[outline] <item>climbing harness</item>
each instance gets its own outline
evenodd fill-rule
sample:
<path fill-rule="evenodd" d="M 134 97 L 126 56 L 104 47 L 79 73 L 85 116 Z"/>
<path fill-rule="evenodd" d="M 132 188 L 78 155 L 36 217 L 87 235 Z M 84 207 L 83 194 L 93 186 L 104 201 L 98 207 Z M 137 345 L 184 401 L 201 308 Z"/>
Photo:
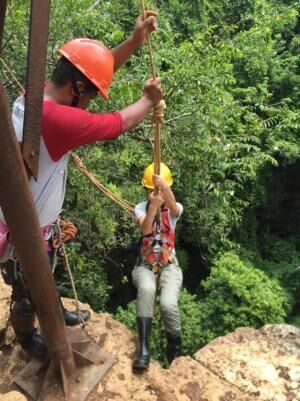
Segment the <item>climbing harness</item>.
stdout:
<path fill-rule="evenodd" d="M 141 246 L 143 261 L 148 263 L 152 265 L 161 265 L 162 267 L 173 261 L 172 260 L 172 252 L 174 248 L 175 238 L 175 233 L 171 226 L 169 219 L 169 212 L 167 208 L 162 207 L 160 212 L 161 220 L 155 219 L 153 223 L 153 232 L 142 236 Z M 160 250 L 158 256 L 155 251 L 156 247 Z"/>

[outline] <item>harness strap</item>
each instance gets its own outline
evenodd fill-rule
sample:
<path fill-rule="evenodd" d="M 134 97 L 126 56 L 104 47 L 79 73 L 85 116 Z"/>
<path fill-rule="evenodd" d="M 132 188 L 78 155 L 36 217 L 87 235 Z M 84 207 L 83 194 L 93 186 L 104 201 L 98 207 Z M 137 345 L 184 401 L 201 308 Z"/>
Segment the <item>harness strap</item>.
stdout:
<path fill-rule="evenodd" d="M 168 212 L 170 210 L 163 205 L 161 208 L 160 218 L 156 215 L 152 225 L 152 232 L 149 233 L 142 236 L 140 240 L 141 245 L 140 250 L 141 250 L 140 255 L 141 260 L 148 263 L 153 266 L 154 264 L 159 263 L 163 266 L 167 264 L 172 261 L 172 251 L 174 247 L 174 230 L 172 230 Z M 154 252 L 155 247 L 161 248 L 159 254 Z"/>

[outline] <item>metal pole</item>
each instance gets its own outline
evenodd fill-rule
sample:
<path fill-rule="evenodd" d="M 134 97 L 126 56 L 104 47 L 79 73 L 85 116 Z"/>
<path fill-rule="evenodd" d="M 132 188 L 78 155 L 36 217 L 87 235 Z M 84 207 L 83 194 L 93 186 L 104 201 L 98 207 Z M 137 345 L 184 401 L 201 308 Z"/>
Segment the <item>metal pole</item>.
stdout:
<path fill-rule="evenodd" d="M 27 80 L 26 85 L 25 111 L 24 120 L 24 128 L 22 150 L 23 158 L 31 175 L 37 180 L 38 172 L 38 165 L 40 146 L 40 133 L 43 99 L 43 92 L 45 76 L 48 37 L 51 0 L 31 0 L 31 7 L 30 30 L 29 40 Z"/>
<path fill-rule="evenodd" d="M 0 81 L 0 189 L 0 204 L 10 232 L 12 241 L 16 249 L 31 296 L 36 307 L 38 319 L 49 350 L 50 355 L 57 369 L 62 369 L 67 377 L 75 371 L 75 364 L 70 344 L 67 339 L 64 322 L 45 246 L 41 233 L 38 216 L 35 207 L 28 181 L 21 154 L 12 123 L 5 89 Z"/>
<path fill-rule="evenodd" d="M 0 5 L 0 54 L 2 50 L 2 42 L 4 30 L 5 19 L 6 15 L 7 4 L 7 0 L 1 0 Z"/>

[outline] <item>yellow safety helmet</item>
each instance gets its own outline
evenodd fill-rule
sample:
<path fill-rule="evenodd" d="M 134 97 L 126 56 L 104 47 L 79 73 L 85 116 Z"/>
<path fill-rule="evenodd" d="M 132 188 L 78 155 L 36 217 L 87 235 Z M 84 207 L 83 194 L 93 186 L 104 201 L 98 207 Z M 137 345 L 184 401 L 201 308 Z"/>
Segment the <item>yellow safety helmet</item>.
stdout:
<path fill-rule="evenodd" d="M 144 174 L 142 180 L 142 184 L 145 188 L 154 189 L 154 185 L 152 180 L 154 172 L 154 163 L 152 163 L 145 169 Z M 173 179 L 172 178 L 170 169 L 163 163 L 161 161 L 160 166 L 160 176 L 162 176 L 167 183 L 170 187 L 173 183 Z"/>

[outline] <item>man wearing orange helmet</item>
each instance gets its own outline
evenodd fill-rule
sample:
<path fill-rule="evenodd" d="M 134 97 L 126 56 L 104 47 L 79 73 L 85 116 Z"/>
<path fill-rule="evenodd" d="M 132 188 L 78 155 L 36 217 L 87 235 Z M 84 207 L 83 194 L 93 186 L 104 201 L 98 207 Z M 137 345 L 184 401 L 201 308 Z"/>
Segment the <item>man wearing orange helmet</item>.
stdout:
<path fill-rule="evenodd" d="M 138 17 L 134 31 L 131 37 L 123 42 L 116 48 L 110 51 L 101 42 L 85 38 L 72 40 L 63 46 L 59 51 L 62 55 L 45 87 L 41 131 L 41 138 L 38 180 L 30 179 L 30 185 L 50 259 L 53 259 L 54 252 L 51 246 L 51 227 L 57 220 L 62 208 L 65 192 L 69 151 L 83 145 L 99 141 L 112 140 L 139 124 L 147 114 L 162 98 L 159 78 L 150 80 L 145 84 L 142 96 L 133 104 L 117 112 L 97 114 L 86 111 L 92 99 L 100 93 L 104 99 L 108 99 L 108 90 L 113 78 L 113 74 L 131 55 L 135 50 L 145 42 L 147 33 L 156 30 L 156 12 L 147 10 L 146 18 Z M 47 357 L 47 350 L 43 340 L 34 327 L 35 312 L 17 259 L 9 252 L 7 227 L 0 208 L 0 261 L 1 272 L 6 283 L 12 286 L 11 322 L 17 338 L 24 349 L 41 358 Z M 20 144 L 23 138 L 23 129 L 25 100 L 23 95 L 14 102 L 12 118 L 16 134 Z M 72 325 L 80 322 L 77 315 L 63 309 L 66 324 Z M 89 318 L 87 311 L 81 311 L 81 317 L 85 320 Z"/>
<path fill-rule="evenodd" d="M 161 162 L 160 169 L 161 175 L 154 174 L 154 164 L 149 165 L 145 170 L 142 184 L 147 191 L 148 201 L 141 202 L 136 206 L 135 211 L 137 222 L 142 232 L 140 243 L 140 256 L 137 264 L 134 268 L 132 274 L 133 282 L 137 290 L 137 325 L 139 340 L 139 348 L 137 356 L 133 364 L 133 370 L 139 373 L 148 368 L 150 360 L 150 338 L 156 291 L 157 285 L 160 290 L 160 303 L 161 313 L 167 337 L 167 348 L 166 353 L 169 364 L 177 357 L 181 355 L 181 327 L 178 303 L 179 294 L 182 284 L 182 272 L 178 264 L 175 252 L 175 228 L 178 220 L 183 211 L 182 205 L 177 202 L 170 187 L 173 182 L 170 171 L 166 165 Z"/>

